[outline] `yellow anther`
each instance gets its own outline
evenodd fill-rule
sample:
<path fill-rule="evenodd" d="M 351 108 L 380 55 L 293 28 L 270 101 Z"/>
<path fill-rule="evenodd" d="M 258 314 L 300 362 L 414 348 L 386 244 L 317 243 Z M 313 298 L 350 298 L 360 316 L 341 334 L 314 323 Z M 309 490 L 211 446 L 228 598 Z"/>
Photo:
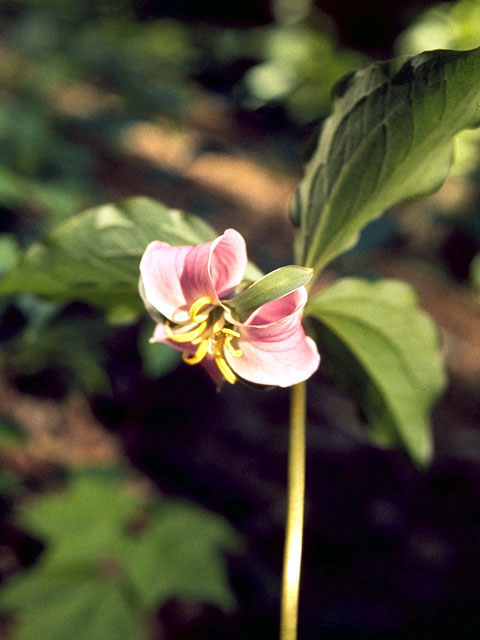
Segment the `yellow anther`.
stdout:
<path fill-rule="evenodd" d="M 222 330 L 222 333 L 229 335 L 233 337 L 240 337 L 240 333 L 237 331 L 233 329 L 226 327 L 225 326 Z"/>
<path fill-rule="evenodd" d="M 229 326 L 225 326 L 225 319 L 223 313 L 218 317 L 217 313 L 222 312 L 215 305 L 214 300 L 208 296 L 203 296 L 195 301 L 190 307 L 188 312 L 191 322 L 183 325 L 186 330 L 181 333 L 182 325 L 175 325 L 167 321 L 164 325 L 165 334 L 171 340 L 177 343 L 184 344 L 191 343 L 192 347 L 186 346 L 181 357 L 186 364 L 193 365 L 202 362 L 207 355 L 213 358 L 218 369 L 227 382 L 233 385 L 238 378 L 225 359 L 224 354 L 225 350 L 234 357 L 242 357 L 242 350 L 231 345 L 233 340 L 240 337 L 240 333 Z"/>
<path fill-rule="evenodd" d="M 214 301 L 211 297 L 207 296 L 203 296 L 195 301 L 191 306 L 188 312 L 190 317 L 193 322 L 202 322 L 208 319 L 209 315 L 208 313 L 198 313 L 203 309 L 214 303 Z"/>
<path fill-rule="evenodd" d="M 229 353 L 234 357 L 238 357 L 242 356 L 243 353 L 241 349 L 236 348 L 231 344 L 232 340 L 241 335 L 236 332 L 235 331 L 236 335 L 229 334 L 225 335 L 224 342 L 224 346 Z"/>
<path fill-rule="evenodd" d="M 207 321 L 203 321 L 192 329 L 183 333 L 174 333 L 171 328 L 167 322 L 164 325 L 165 334 L 166 334 L 168 338 L 175 342 L 180 343 L 186 343 L 191 342 L 196 339 L 200 337 L 204 332 L 207 327 Z"/>
<path fill-rule="evenodd" d="M 228 383 L 233 384 L 236 382 L 237 378 L 233 371 L 222 356 L 215 356 L 215 363 L 222 374 Z"/>
<path fill-rule="evenodd" d="M 208 352 L 208 347 L 209 343 L 208 339 L 203 339 L 200 343 L 196 350 L 194 354 L 189 354 L 188 351 L 183 351 L 182 358 L 184 362 L 190 365 L 194 365 L 200 363 L 204 359 Z"/>

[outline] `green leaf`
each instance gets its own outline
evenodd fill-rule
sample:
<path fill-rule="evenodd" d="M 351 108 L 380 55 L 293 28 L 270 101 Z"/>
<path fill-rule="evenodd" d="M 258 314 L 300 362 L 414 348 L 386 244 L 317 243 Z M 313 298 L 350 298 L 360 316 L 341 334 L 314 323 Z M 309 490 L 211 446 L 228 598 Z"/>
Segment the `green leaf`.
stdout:
<path fill-rule="evenodd" d="M 127 492 L 122 483 L 87 475 L 76 478 L 65 490 L 46 495 L 31 503 L 26 504 L 20 513 L 22 524 L 48 544 L 48 554 L 54 554 L 56 563 L 88 560 L 97 558 L 100 554 L 111 549 L 131 518 L 138 512 L 142 505 L 138 497 Z"/>
<path fill-rule="evenodd" d="M 0 594 L 0 610 L 7 612 L 42 607 L 49 603 L 56 604 L 68 595 L 68 590 L 86 582 L 90 582 L 95 573 L 92 565 L 75 566 L 71 565 L 67 569 L 51 563 L 43 558 L 32 567 L 11 576 L 2 587 Z"/>
<path fill-rule="evenodd" d="M 325 122 L 318 143 L 296 195 L 292 210 L 292 219 L 299 228 L 296 249 L 296 261 L 318 271 L 334 258 L 354 244 L 361 229 L 371 220 L 393 205 L 405 199 L 431 192 L 441 185 L 448 173 L 452 155 L 452 137 L 462 129 L 477 127 L 480 123 L 480 48 L 470 51 L 439 51 L 427 52 L 411 58 L 399 58 L 392 61 L 373 64 L 346 76 L 335 87 L 333 93 L 333 112 Z"/>
<path fill-rule="evenodd" d="M 190 505 L 163 501 L 147 529 L 141 532 L 122 554 L 122 560 L 134 584 L 139 597 L 146 608 L 152 610 L 169 598 L 177 598 L 185 601 L 206 602 L 214 604 L 226 610 L 234 608 L 234 600 L 228 582 L 221 550 L 234 549 L 238 546 L 238 541 L 231 528 L 219 517 Z"/>
<path fill-rule="evenodd" d="M 141 630 L 139 616 L 132 608 L 127 591 L 121 581 L 104 579 L 98 572 L 70 570 L 66 569 L 62 572 L 56 571 L 47 566 L 31 569 L 25 574 L 9 580 L 4 588 L 0 597 L 0 607 L 5 611 L 17 611 L 19 616 L 10 640 L 63 640 L 67 638 L 74 640 L 138 640 Z"/>
<path fill-rule="evenodd" d="M 244 322 L 254 310 L 258 309 L 262 305 L 285 295 L 306 284 L 312 278 L 312 270 L 308 268 L 292 265 L 282 267 L 271 272 L 256 281 L 235 297 L 226 301 L 225 305 L 232 309 L 236 317 L 240 322 Z"/>
<path fill-rule="evenodd" d="M 343 279 L 312 298 L 307 307 L 307 312 L 315 319 L 320 351 L 334 378 L 354 395 L 367 420 L 372 435 L 381 444 L 388 446 L 402 443 L 417 462 L 425 463 L 431 458 L 432 448 L 429 413 L 445 386 L 445 377 L 438 346 L 438 337 L 432 321 L 418 306 L 416 294 L 409 286 L 398 281 L 388 280 L 371 283 L 356 279 Z"/>
<path fill-rule="evenodd" d="M 43 497 L 23 506 L 20 522 L 47 544 L 37 564 L 8 581 L 0 596 L 0 610 L 17 612 L 27 620 L 34 619 L 37 610 L 48 611 L 53 608 L 69 610 L 86 584 L 98 592 L 99 601 L 104 595 L 102 584 L 111 583 L 119 589 L 119 597 L 125 597 L 139 615 L 148 615 L 164 602 L 172 598 L 213 604 L 226 610 L 233 608 L 234 600 L 228 583 L 223 552 L 239 548 L 238 538 L 230 526 L 219 517 L 192 505 L 165 501 L 152 501 L 144 496 L 132 496 L 123 485 L 115 482 L 119 474 L 83 473 L 74 477 L 66 490 Z M 96 617 L 96 603 L 87 603 L 88 611 L 84 610 L 85 628 L 90 628 L 90 617 Z"/>
<path fill-rule="evenodd" d="M 139 261 L 148 243 L 154 240 L 162 240 L 174 245 L 196 244 L 212 240 L 217 235 L 211 227 L 195 216 L 172 210 L 159 203 L 144 197 L 140 197 L 94 208 L 72 218 L 60 225 L 42 242 L 31 247 L 17 266 L 7 274 L 0 286 L 0 294 L 28 291 L 56 300 L 78 299 L 107 308 L 114 307 L 121 303 L 134 309 L 143 309 L 138 293 Z"/>

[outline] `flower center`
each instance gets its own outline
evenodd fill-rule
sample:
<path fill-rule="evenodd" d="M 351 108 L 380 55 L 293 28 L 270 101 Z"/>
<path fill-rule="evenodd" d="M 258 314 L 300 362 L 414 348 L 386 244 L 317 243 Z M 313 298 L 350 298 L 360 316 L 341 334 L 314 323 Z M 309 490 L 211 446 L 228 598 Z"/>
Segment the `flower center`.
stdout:
<path fill-rule="evenodd" d="M 183 361 L 190 365 L 198 364 L 208 355 L 212 356 L 217 367 L 226 380 L 231 384 L 236 383 L 237 377 L 227 362 L 224 357 L 224 349 L 234 357 L 240 357 L 243 351 L 234 347 L 232 341 L 240 337 L 240 333 L 234 329 L 232 324 L 225 320 L 223 309 L 215 304 L 213 299 L 208 296 L 203 296 L 195 301 L 191 306 L 188 312 L 190 321 L 180 325 L 175 325 L 166 320 L 164 327 L 167 337 L 177 343 L 186 345 L 182 355 Z M 195 345 L 195 349 L 192 354 L 191 345 Z"/>

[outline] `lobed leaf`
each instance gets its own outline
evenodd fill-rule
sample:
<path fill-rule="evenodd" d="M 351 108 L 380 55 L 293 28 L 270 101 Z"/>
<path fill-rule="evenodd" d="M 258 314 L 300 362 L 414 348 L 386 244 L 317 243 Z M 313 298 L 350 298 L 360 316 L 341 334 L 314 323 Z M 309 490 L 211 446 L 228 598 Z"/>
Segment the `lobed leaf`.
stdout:
<path fill-rule="evenodd" d="M 151 503 L 146 496 L 134 496 L 115 480 L 119 478 L 117 469 L 84 471 L 74 476 L 65 491 L 44 496 L 23 507 L 21 521 L 44 540 L 46 547 L 35 565 L 10 577 L 3 586 L 0 595 L 0 613 L 14 613 L 16 620 L 12 640 L 55 640 L 67 637 L 77 640 L 135 640 L 142 637 L 141 629 L 160 605 L 173 598 L 192 602 L 209 603 L 228 610 L 234 607 L 234 598 L 229 587 L 223 552 L 237 547 L 239 539 L 231 527 L 219 517 L 192 505 L 162 500 Z"/>
<path fill-rule="evenodd" d="M 409 58 L 402 57 L 391 61 L 372 64 L 344 77 L 333 90 L 333 112 L 324 124 L 317 145 L 295 197 L 292 209 L 292 220 L 299 228 L 296 243 L 296 261 L 317 271 L 354 244 L 361 229 L 371 220 L 393 205 L 405 199 L 431 192 L 440 186 L 448 174 L 452 156 L 452 138 L 459 130 L 480 126 L 480 48 L 469 51 L 431 51 Z"/>
<path fill-rule="evenodd" d="M 388 446 L 403 444 L 417 462 L 425 463 L 431 458 L 432 448 L 429 413 L 445 386 L 445 377 L 438 347 L 438 337 L 432 321 L 418 306 L 415 292 L 407 285 L 399 281 L 387 280 L 371 283 L 356 279 L 344 279 L 313 297 L 307 307 L 307 311 L 316 321 L 319 347 L 335 379 L 352 393 L 364 414 L 372 436 L 381 444 Z"/>
<path fill-rule="evenodd" d="M 69 564 L 81 562 L 93 562 L 104 553 L 114 551 L 119 537 L 129 522 L 142 508 L 142 502 L 138 497 L 127 491 L 114 477 L 99 480 L 95 474 L 90 475 L 86 474 L 76 478 L 62 491 L 53 492 L 40 497 L 33 502 L 25 504 L 19 513 L 22 524 L 31 532 L 48 544 L 44 554 L 48 554 L 50 562 L 57 564 Z"/>
<path fill-rule="evenodd" d="M 93 528 L 103 527 L 113 534 L 122 528 L 141 506 L 141 502 L 137 496 L 126 491 L 115 476 L 101 480 L 94 474 L 86 473 L 75 478 L 65 490 L 46 494 L 27 504 L 20 511 L 21 522 L 35 535 L 55 543 L 61 540 L 85 537 Z"/>

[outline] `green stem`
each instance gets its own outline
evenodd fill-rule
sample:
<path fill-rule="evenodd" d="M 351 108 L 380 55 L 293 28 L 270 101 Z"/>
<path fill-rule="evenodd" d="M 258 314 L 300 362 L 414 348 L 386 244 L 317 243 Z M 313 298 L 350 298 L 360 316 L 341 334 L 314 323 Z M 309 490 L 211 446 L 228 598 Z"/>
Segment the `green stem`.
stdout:
<path fill-rule="evenodd" d="M 297 632 L 298 609 L 302 544 L 305 484 L 305 442 L 306 420 L 306 382 L 292 386 L 291 393 L 290 426 L 288 467 L 288 485 L 287 508 L 282 589 L 280 630 L 280 640 L 296 640 Z"/>

